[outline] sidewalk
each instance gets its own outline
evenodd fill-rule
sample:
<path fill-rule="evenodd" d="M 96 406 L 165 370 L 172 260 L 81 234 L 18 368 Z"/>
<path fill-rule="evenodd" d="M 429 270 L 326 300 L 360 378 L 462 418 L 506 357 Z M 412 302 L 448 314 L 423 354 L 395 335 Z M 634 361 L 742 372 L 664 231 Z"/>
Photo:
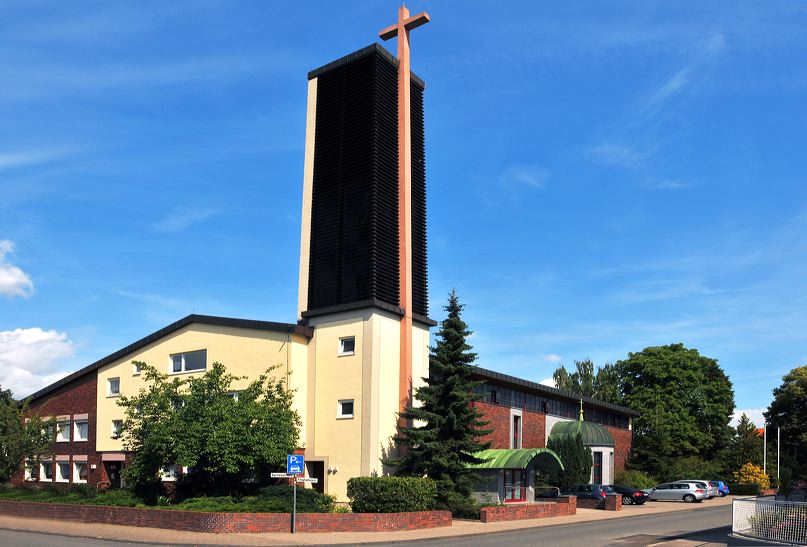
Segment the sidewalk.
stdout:
<path fill-rule="evenodd" d="M 591 509 L 577 509 L 577 515 L 551 518 L 483 524 L 477 521 L 455 520 L 451 527 L 399 532 L 378 532 L 306 533 L 217 534 L 186 532 L 152 528 L 125 527 L 112 524 L 90 524 L 40 519 L 30 519 L 0 515 L 0 529 L 25 531 L 120 541 L 198 545 L 292 545 L 384 543 L 425 539 L 454 538 L 460 536 L 587 522 L 679 511 L 689 511 L 731 504 L 732 496 L 690 504 L 680 502 L 648 502 L 641 506 L 627 506 L 617 513 Z"/>

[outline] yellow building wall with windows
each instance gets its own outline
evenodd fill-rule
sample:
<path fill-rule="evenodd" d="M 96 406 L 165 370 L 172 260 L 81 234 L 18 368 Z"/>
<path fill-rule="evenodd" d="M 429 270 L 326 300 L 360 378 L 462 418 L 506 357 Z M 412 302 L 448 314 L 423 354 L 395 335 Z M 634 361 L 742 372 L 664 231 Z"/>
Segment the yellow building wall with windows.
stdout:
<path fill-rule="evenodd" d="M 97 387 L 96 450 L 100 452 L 123 452 L 122 440 L 112 436 L 112 421 L 124 419 L 124 411 L 117 403 L 119 397 L 108 394 L 109 379 L 119 378 L 120 394 L 133 395 L 146 386 L 144 375 L 135 373 L 132 361 L 142 361 L 173 377 L 201 376 L 205 370 L 172 374 L 172 355 L 206 349 L 206 363 L 208 370 L 214 362 L 221 362 L 232 375 L 248 377 L 231 384 L 234 390 L 243 389 L 253 380 L 272 367 L 276 367 L 270 374 L 275 378 L 287 376 L 289 388 L 294 390 L 294 407 L 303 420 L 300 443 L 306 439 L 306 421 L 308 340 L 305 336 L 255 329 L 192 323 L 99 369 Z"/>

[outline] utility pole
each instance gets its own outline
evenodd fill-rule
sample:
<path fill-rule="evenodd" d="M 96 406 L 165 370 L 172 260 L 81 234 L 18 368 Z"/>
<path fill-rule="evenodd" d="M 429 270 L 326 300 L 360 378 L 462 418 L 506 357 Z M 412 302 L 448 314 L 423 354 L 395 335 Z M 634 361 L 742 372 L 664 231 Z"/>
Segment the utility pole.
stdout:
<path fill-rule="evenodd" d="M 780 466 L 780 428 L 781 427 L 777 426 L 777 488 L 780 488 L 781 486 L 779 482 L 780 476 L 780 470 L 779 472 Z"/>
<path fill-rule="evenodd" d="M 768 424 L 764 423 L 763 432 L 764 430 L 763 437 L 763 473 L 767 474 L 766 468 L 767 462 L 767 425 Z"/>

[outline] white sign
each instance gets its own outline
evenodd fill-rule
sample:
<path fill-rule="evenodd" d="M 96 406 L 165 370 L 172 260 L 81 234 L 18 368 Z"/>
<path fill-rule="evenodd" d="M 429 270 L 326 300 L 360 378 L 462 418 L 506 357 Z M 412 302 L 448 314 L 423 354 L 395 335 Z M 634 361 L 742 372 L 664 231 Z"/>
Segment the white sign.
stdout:
<path fill-rule="evenodd" d="M 290 474 L 284 473 L 271 473 L 271 478 L 291 478 L 295 476 Z"/>
<path fill-rule="evenodd" d="M 299 483 L 318 483 L 318 478 L 298 478 L 295 480 Z"/>

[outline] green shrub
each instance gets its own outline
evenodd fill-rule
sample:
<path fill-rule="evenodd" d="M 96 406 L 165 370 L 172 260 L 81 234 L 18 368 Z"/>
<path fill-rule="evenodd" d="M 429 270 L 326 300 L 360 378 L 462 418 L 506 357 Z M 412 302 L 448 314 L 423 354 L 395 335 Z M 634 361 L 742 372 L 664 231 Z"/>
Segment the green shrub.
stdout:
<path fill-rule="evenodd" d="M 727 483 L 728 488 L 731 495 L 737 495 L 758 496 L 760 493 L 760 488 L 758 484 L 749 484 Z"/>
<path fill-rule="evenodd" d="M 448 510 L 452 512 L 452 517 L 456 518 L 480 520 L 480 505 L 473 498 L 454 492 L 450 492 L 436 507 L 437 509 Z"/>
<path fill-rule="evenodd" d="M 635 470 L 629 470 L 616 473 L 615 484 L 629 486 L 639 489 L 645 489 L 654 487 L 659 483 L 651 476 L 641 471 Z"/>
<path fill-rule="evenodd" d="M 432 510 L 435 506 L 437 495 L 436 483 L 432 479 L 415 477 L 355 477 L 348 480 L 347 495 L 350 500 L 353 512 L 360 513 L 388 513 Z"/>

